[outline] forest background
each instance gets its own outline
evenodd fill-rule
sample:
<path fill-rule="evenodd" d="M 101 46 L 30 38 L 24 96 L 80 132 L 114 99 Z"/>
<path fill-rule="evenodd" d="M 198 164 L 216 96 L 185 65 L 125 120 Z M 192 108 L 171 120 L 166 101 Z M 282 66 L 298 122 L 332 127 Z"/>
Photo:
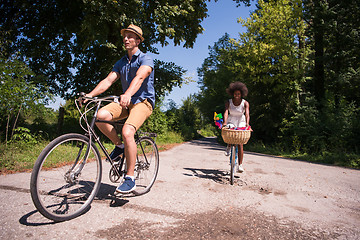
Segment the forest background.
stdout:
<path fill-rule="evenodd" d="M 218 136 L 221 142 L 220 132 L 213 124 L 213 112 L 224 112 L 224 102 L 229 98 L 225 90 L 232 81 L 243 81 L 251 94 L 246 98 L 251 104 L 251 125 L 254 130 L 245 150 L 268 153 L 316 162 L 360 168 L 360 43 L 359 2 L 349 0 L 274 0 L 266 1 L 234 0 L 237 5 L 256 6 L 248 19 L 239 19 L 239 23 L 247 29 L 236 39 L 226 34 L 209 48 L 209 55 L 198 70 L 200 91 L 185 98 L 179 107 L 172 101 L 164 103 L 164 95 L 187 82 L 186 69 L 172 62 L 165 62 L 155 59 L 155 85 L 157 96 L 157 104 L 152 115 L 141 130 L 159 133 L 158 142 L 161 147 L 205 136 Z M 174 1 L 108 0 L 97 1 L 93 0 L 5 0 L 0 3 L 0 113 L 0 173 L 29 170 L 43 147 L 58 135 L 68 132 L 81 132 L 78 122 L 79 114 L 74 105 L 76 93 L 89 91 L 108 74 L 108 70 L 119 57 L 125 54 L 119 30 L 132 23 L 142 27 L 147 38 L 142 44 L 141 50 L 157 54 L 156 44 L 166 45 L 170 42 L 188 48 L 192 47 L 198 35 L 204 31 L 201 23 L 207 16 L 207 1 L 191 0 Z M 66 104 L 56 111 L 46 106 L 55 95 L 67 99 Z M 112 87 L 112 92 L 121 92 L 121 86 L 117 84 Z"/>

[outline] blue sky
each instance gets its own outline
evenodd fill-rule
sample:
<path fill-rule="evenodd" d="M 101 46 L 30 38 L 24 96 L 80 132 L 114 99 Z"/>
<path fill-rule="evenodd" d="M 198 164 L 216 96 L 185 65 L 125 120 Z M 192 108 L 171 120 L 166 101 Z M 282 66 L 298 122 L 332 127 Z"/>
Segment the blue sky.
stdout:
<path fill-rule="evenodd" d="M 174 100 L 179 107 L 185 98 L 191 94 L 199 92 L 198 83 L 197 68 L 201 67 L 202 63 L 209 53 L 208 47 L 214 45 L 226 32 L 233 38 L 237 38 L 239 33 L 246 30 L 237 21 L 238 17 L 245 18 L 249 17 L 251 11 L 255 9 L 253 1 L 251 7 L 245 7 L 242 3 L 240 7 L 236 7 L 236 3 L 231 0 L 220 0 L 217 2 L 207 2 L 208 6 L 208 16 L 201 24 L 205 30 L 202 34 L 198 36 L 192 49 L 187 49 L 180 46 L 174 46 L 172 42 L 166 47 L 156 46 L 159 50 L 159 55 L 153 55 L 153 58 L 168 62 L 173 62 L 187 70 L 186 77 L 191 77 L 194 82 L 184 85 L 180 88 L 175 88 L 165 99 L 165 104 L 170 99 Z M 64 103 L 61 99 L 57 98 L 55 103 L 50 104 L 49 106 L 58 109 L 59 105 Z"/>

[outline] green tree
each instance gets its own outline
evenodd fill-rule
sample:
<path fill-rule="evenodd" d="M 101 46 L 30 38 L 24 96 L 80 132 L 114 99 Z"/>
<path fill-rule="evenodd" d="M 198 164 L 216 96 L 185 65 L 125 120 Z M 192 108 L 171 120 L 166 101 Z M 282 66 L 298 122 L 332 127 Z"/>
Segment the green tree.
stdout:
<path fill-rule="evenodd" d="M 90 89 L 111 70 L 111 67 L 125 52 L 122 46 L 122 38 L 120 34 L 120 29 L 125 28 L 131 23 L 137 24 L 143 28 L 146 39 L 141 48 L 146 51 L 158 51 L 151 46 L 156 43 L 167 45 L 170 38 L 176 46 L 182 43 L 186 47 L 192 47 L 198 34 L 203 32 L 200 22 L 207 16 L 206 2 L 193 0 L 179 1 L 140 1 L 136 0 L 120 1 L 106 0 L 102 1 L 88 0 L 62 1 L 57 0 L 43 1 L 6 0 L 1 3 L 1 16 L 0 25 L 6 31 L 11 31 L 12 46 L 7 49 L 10 53 L 18 51 L 24 56 L 28 58 L 29 67 L 33 70 L 36 75 L 34 81 L 42 86 L 49 86 L 51 91 L 62 96 L 70 95 L 75 91 L 86 91 Z"/>
<path fill-rule="evenodd" d="M 142 125 L 141 129 L 142 131 L 153 132 L 159 134 L 163 134 L 167 132 L 168 130 L 168 125 L 166 115 L 161 109 L 163 105 L 163 98 L 160 98 L 157 103 L 152 113 L 145 123 Z"/>
<path fill-rule="evenodd" d="M 224 112 L 225 101 L 230 97 L 226 93 L 226 89 L 232 81 L 240 80 L 233 71 L 229 70 L 229 67 L 235 62 L 233 57 L 235 49 L 233 45 L 230 41 L 230 35 L 226 34 L 218 40 L 212 47 L 209 47 L 209 56 L 204 61 L 200 69 L 198 67 L 199 84 L 201 92 L 197 97 L 201 111 L 207 122 L 212 122 L 214 112 Z"/>
<path fill-rule="evenodd" d="M 12 57 L 8 59 L 0 58 L 0 104 L 1 120 L 4 121 L 6 116 L 5 139 L 6 143 L 9 135 L 9 130 L 12 132 L 11 136 L 13 135 L 20 113 L 29 110 L 36 108 L 37 105 L 42 103 L 49 97 L 44 92 L 39 90 L 34 84 L 29 81 L 31 75 L 33 74 L 29 68 L 21 61 Z M 11 118 L 13 121 L 12 129 L 10 129 Z"/>
<path fill-rule="evenodd" d="M 202 127 L 202 118 L 200 110 L 198 106 L 197 101 L 195 95 L 190 95 L 184 100 L 183 101 L 182 105 L 179 109 L 178 114 L 179 112 L 179 121 L 178 123 L 180 127 L 181 133 L 185 139 L 186 140 L 188 140 L 196 138 L 199 136 L 198 132 Z"/>
<path fill-rule="evenodd" d="M 306 33 L 308 42 L 313 51 L 313 55 L 310 56 L 314 64 L 309 64 L 307 70 L 310 77 L 306 85 L 306 90 L 307 94 L 302 103 L 302 107 L 290 123 L 291 134 L 296 133 L 300 138 L 303 148 L 309 148 L 309 143 L 312 142 L 318 147 L 317 152 L 331 151 L 333 152 L 340 151 L 342 152 L 347 151 L 356 152 L 358 148 L 355 142 L 359 142 L 360 129 L 358 120 L 359 116 L 360 97 L 359 93 L 360 85 L 360 58 L 358 53 L 360 50 L 360 41 L 358 34 L 360 31 L 360 25 L 358 18 L 360 11 L 360 5 L 355 1 L 336 1 L 330 0 L 326 1 L 320 0 L 312 1 L 304 0 L 304 18 L 308 24 Z M 316 116 L 317 121 L 309 119 L 305 116 Z M 307 127 L 301 130 L 298 126 L 302 126 L 307 124 Z"/>
<path fill-rule="evenodd" d="M 167 125 L 169 129 L 169 130 L 174 131 L 178 133 L 180 132 L 180 128 L 179 121 L 180 123 L 179 114 L 179 110 L 174 100 L 170 99 L 167 104 L 167 109 L 165 113 L 166 117 Z"/>
<path fill-rule="evenodd" d="M 289 118 L 298 108 L 302 91 L 302 86 L 305 80 L 305 67 L 308 51 L 303 44 L 305 29 L 305 24 L 302 18 L 302 6 L 300 0 L 283 0 L 266 2 L 259 0 L 257 10 L 246 20 L 239 19 L 240 23 L 247 28 L 247 32 L 241 33 L 238 40 L 230 39 L 226 36 L 219 40 L 210 51 L 210 57 L 204 61 L 203 65 L 199 72 L 201 79 L 202 91 L 200 95 L 204 104 L 211 101 L 214 110 L 220 111 L 219 104 L 223 105 L 229 96 L 225 95 L 225 90 L 229 83 L 235 81 L 242 81 L 248 86 L 249 90 L 248 100 L 251 107 L 251 124 L 255 130 L 254 134 L 264 140 L 273 141 L 278 135 L 283 119 Z"/>
<path fill-rule="evenodd" d="M 155 83 L 156 99 L 157 101 L 164 96 L 165 96 L 166 93 L 171 92 L 174 87 L 179 86 L 180 86 L 188 81 L 187 79 L 183 78 L 183 75 L 187 72 L 183 68 L 171 62 L 164 62 L 159 60 L 155 60 L 154 62 L 155 66 Z"/>
<path fill-rule="evenodd" d="M 360 6 L 357 1 L 344 0 L 346 1 L 322 0 L 318 0 L 314 1 L 304 0 L 304 17 L 309 24 L 308 30 L 307 34 L 314 50 L 314 68 L 312 69 L 314 78 L 313 91 L 320 107 L 326 104 L 326 98 L 333 96 L 338 100 L 335 101 L 339 104 L 343 96 L 350 102 L 354 101 L 358 107 L 360 103 L 360 93 L 359 95 L 360 81 L 359 75 L 360 67 L 360 58 L 359 54 L 360 48 L 360 41 L 359 37 L 360 25 L 358 18 L 360 11 Z"/>
<path fill-rule="evenodd" d="M 176 45 L 182 45 L 187 48 L 192 47 L 198 34 L 204 31 L 201 25 L 202 20 L 207 17 L 207 1 L 189 0 L 160 1 L 126 0 L 100 0 L 5 0 L 0 2 L 0 25 L 3 31 L 11 31 L 10 39 L 14 42 L 7 50 L 10 54 L 18 51 L 28 59 L 27 63 L 37 76 L 32 80 L 40 86 L 48 86 L 51 92 L 65 97 L 70 95 L 74 92 L 88 92 L 100 79 L 104 78 L 114 64 L 125 52 L 122 46 L 122 38 L 119 30 L 126 27 L 131 23 L 141 26 L 144 32 L 145 40 L 141 47 L 142 50 L 157 53 L 157 49 L 152 46 L 157 43 L 168 45 L 170 40 Z M 159 87 L 161 94 L 163 89 L 170 90 L 172 85 L 167 83 L 174 80 L 169 77 L 163 86 Z M 249 5 L 249 0 L 234 0 L 239 4 L 243 2 Z M 174 83 L 179 85 L 182 79 L 178 79 Z M 159 63 L 160 67 L 165 65 Z M 165 81 L 164 76 L 160 78 Z"/>
<path fill-rule="evenodd" d="M 247 27 L 247 31 L 240 35 L 239 41 L 235 43 L 238 48 L 240 56 L 245 56 L 246 62 L 245 68 L 242 69 L 234 67 L 234 71 L 238 70 L 238 74 L 250 79 L 249 90 L 249 99 L 251 106 L 252 123 L 258 133 L 262 136 L 264 140 L 272 141 L 278 136 L 278 132 L 283 120 L 289 118 L 298 108 L 300 101 L 301 87 L 305 80 L 304 75 L 305 69 L 300 67 L 305 65 L 308 50 L 300 44 L 305 33 L 305 23 L 302 17 L 302 2 L 299 0 L 283 0 L 266 2 L 258 1 L 259 9 L 250 16 L 246 21 L 241 19 L 239 20 L 242 25 Z M 238 65 L 244 66 L 244 61 L 240 61 Z"/>

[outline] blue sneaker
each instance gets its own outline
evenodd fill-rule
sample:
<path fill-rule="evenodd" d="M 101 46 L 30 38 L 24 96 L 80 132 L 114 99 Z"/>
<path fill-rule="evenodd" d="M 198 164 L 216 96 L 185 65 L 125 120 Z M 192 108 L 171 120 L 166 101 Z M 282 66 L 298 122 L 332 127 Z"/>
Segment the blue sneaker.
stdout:
<path fill-rule="evenodd" d="M 122 148 L 115 146 L 114 150 L 109 154 L 111 155 L 109 155 L 112 160 L 115 161 L 119 161 L 120 157 L 119 159 L 119 156 L 124 153 L 124 148 Z"/>
<path fill-rule="evenodd" d="M 134 181 L 129 177 L 125 177 L 125 181 L 120 185 L 116 188 L 116 192 L 121 193 L 129 193 L 136 189 L 136 186 L 135 181 Z"/>

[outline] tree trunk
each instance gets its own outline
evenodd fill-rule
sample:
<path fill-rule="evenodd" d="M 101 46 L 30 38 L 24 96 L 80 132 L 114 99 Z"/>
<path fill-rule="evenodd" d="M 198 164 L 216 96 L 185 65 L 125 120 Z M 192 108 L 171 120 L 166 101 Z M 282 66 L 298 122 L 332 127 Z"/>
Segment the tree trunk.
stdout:
<path fill-rule="evenodd" d="M 10 119 L 10 115 L 9 113 L 7 122 L 6 127 L 6 137 L 5 142 L 7 147 L 8 137 L 8 132 Z"/>
<path fill-rule="evenodd" d="M 303 88 L 302 84 L 301 84 L 303 81 L 305 77 L 305 61 L 305 36 L 300 33 L 298 36 L 299 45 L 298 43 L 299 49 L 298 48 L 299 54 L 299 66 L 298 64 L 299 70 L 299 78 L 300 88 Z M 297 100 L 299 105 L 301 106 L 302 104 L 302 100 L 300 96 L 300 89 L 298 90 L 297 91 Z"/>
<path fill-rule="evenodd" d="M 314 44 L 315 56 L 314 79 L 314 91 L 315 97 L 317 101 L 319 109 L 322 109 L 322 106 L 325 95 L 325 83 L 324 60 L 324 27 L 322 23 L 322 14 L 321 7 L 318 1 L 314 1 L 315 5 L 314 26 L 313 25 L 314 33 L 314 39 L 315 43 Z"/>
<path fill-rule="evenodd" d="M 61 135 L 62 131 L 64 117 L 65 111 L 66 110 L 62 107 L 60 107 L 59 110 L 58 120 L 57 127 L 57 134 L 60 135 Z"/>
<path fill-rule="evenodd" d="M 22 107 L 22 106 L 21 104 L 17 115 L 13 126 L 12 130 L 11 139 L 13 136 L 14 132 L 18 118 Z"/>

